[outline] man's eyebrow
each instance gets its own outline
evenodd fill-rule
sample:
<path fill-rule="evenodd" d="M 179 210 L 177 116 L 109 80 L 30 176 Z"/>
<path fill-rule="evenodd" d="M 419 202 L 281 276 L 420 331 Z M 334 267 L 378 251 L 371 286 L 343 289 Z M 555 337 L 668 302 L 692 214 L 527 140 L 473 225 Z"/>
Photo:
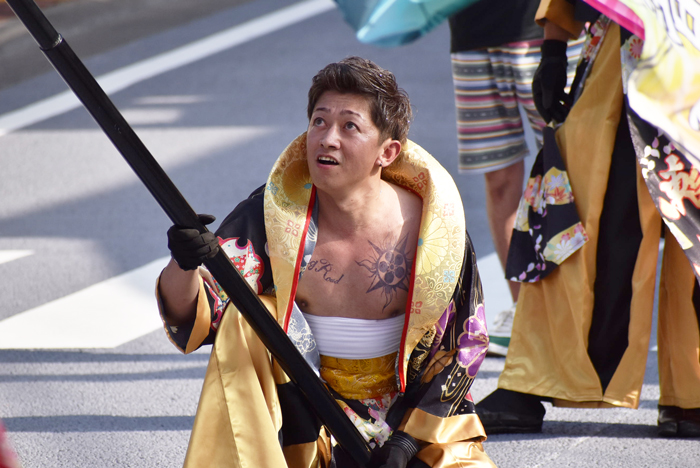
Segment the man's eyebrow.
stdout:
<path fill-rule="evenodd" d="M 361 114 L 352 110 L 348 109 L 344 110 L 343 109 L 340 113 L 341 115 L 345 114 L 349 114 L 354 115 L 364 120 L 364 116 Z"/>
<path fill-rule="evenodd" d="M 349 114 L 354 115 L 364 120 L 364 116 L 361 114 L 352 110 L 348 109 L 344 109 L 340 111 L 340 115 Z M 318 107 L 313 111 L 316 112 L 327 112 L 325 113 L 331 112 L 329 108 L 322 107 Z"/>

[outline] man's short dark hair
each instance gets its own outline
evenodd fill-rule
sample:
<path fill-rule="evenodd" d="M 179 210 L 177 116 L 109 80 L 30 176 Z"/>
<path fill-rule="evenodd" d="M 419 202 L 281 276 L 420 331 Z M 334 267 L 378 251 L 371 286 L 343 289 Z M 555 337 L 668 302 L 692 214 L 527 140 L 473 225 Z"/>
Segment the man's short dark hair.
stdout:
<path fill-rule="evenodd" d="M 389 71 L 383 69 L 369 60 L 354 56 L 343 59 L 339 62 L 327 65 L 314 76 L 308 95 L 308 102 L 307 113 L 310 120 L 317 102 L 325 91 L 333 91 L 345 94 L 355 94 L 369 98 L 372 117 L 373 122 L 379 130 L 382 139 L 391 138 L 405 144 L 412 117 L 412 111 L 407 93 L 397 85 L 394 75 Z"/>

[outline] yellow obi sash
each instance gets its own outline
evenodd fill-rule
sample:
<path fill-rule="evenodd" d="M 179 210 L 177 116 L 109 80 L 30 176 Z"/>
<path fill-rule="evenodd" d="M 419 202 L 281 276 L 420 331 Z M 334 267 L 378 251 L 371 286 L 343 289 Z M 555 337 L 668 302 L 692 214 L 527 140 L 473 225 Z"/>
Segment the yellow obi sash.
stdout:
<path fill-rule="evenodd" d="M 334 390 L 340 394 L 343 398 L 357 400 L 376 398 L 389 393 L 398 391 L 395 374 L 396 352 L 381 357 L 366 359 L 345 359 L 325 356 L 321 355 L 321 364 L 320 373 L 321 377 Z"/>

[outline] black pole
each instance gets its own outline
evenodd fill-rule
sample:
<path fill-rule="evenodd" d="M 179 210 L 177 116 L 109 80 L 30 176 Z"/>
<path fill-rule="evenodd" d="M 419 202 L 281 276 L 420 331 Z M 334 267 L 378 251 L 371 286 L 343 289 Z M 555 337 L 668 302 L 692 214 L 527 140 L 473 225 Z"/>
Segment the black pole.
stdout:
<path fill-rule="evenodd" d="M 174 224 L 196 228 L 202 233 L 208 230 L 200 222 L 197 215 L 105 93 L 92 75 L 40 10 L 33 0 L 5 0 L 36 41 L 42 51 L 147 188 Z M 286 334 L 239 273 L 221 248 L 215 257 L 204 263 L 283 369 L 305 396 L 320 419 L 343 448 L 361 465 L 366 465 L 370 457 L 370 448 L 330 393 L 301 355 Z"/>

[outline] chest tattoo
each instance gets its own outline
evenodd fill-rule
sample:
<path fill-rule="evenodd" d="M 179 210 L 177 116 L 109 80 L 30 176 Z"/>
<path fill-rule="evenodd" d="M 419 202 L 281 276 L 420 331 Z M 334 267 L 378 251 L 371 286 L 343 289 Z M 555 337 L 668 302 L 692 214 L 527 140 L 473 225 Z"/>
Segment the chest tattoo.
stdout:
<path fill-rule="evenodd" d="M 368 240 L 373 250 L 369 258 L 355 262 L 360 266 L 366 269 L 370 274 L 372 282 L 366 293 L 379 290 L 385 299 L 384 310 L 397 295 L 399 289 L 408 292 L 408 283 L 412 262 L 410 254 L 407 250 L 408 234 L 395 243 L 389 240 L 380 247 Z"/>
<path fill-rule="evenodd" d="M 333 266 L 328 260 L 324 259 L 310 261 L 307 267 L 307 270 L 310 271 L 322 273 L 324 280 L 333 284 L 337 284 L 341 281 L 344 276 L 342 273 L 341 276 L 336 278 L 330 275 L 333 268 Z"/>

